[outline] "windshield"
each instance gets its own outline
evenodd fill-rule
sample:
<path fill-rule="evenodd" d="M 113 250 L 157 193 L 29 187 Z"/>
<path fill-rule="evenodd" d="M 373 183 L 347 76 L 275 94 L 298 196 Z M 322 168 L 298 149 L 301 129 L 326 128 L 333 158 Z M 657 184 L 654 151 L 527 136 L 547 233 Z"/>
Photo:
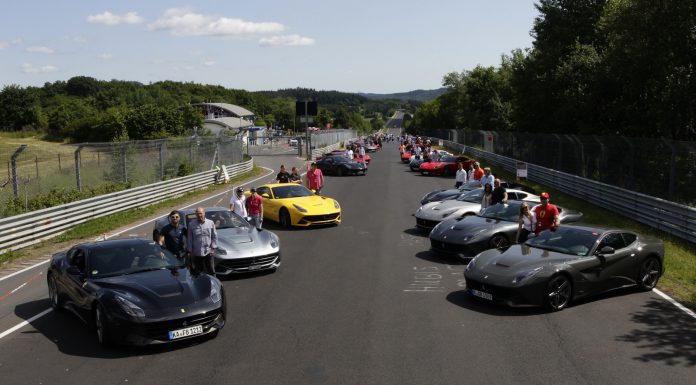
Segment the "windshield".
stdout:
<path fill-rule="evenodd" d="M 277 199 L 300 197 L 310 196 L 315 195 L 305 187 L 300 185 L 292 184 L 294 185 L 288 185 L 276 187 L 272 189 L 274 197 Z"/>
<path fill-rule="evenodd" d="M 445 156 L 440 159 L 441 162 L 445 162 L 452 163 L 456 162 L 457 157 L 453 156 Z"/>
<path fill-rule="evenodd" d="M 214 223 L 217 229 L 232 228 L 236 228 L 240 227 L 249 226 L 248 222 L 244 219 L 238 215 L 234 213 L 227 210 L 210 210 L 205 212 L 205 217 L 210 220 Z M 197 219 L 195 213 L 190 213 L 186 215 L 187 223 Z"/>
<path fill-rule="evenodd" d="M 582 256 L 588 256 L 596 241 L 600 237 L 600 233 L 587 230 L 560 226 L 556 231 L 544 231 L 535 237 L 529 239 L 526 244 L 533 247 L 549 250 L 571 255 Z"/>
<path fill-rule="evenodd" d="M 474 190 L 463 193 L 456 198 L 459 201 L 464 201 L 468 202 L 481 203 L 484 191 L 482 188 L 481 188 Z"/>
<path fill-rule="evenodd" d="M 507 221 L 514 222 L 518 220 L 519 216 L 520 205 L 500 204 L 496 204 L 483 210 L 479 216 L 486 218 L 488 218 Z"/>
<path fill-rule="evenodd" d="M 88 267 L 91 277 L 95 278 L 99 278 L 129 274 L 168 268 L 184 268 L 184 261 L 177 258 L 167 250 L 154 242 L 148 243 L 143 243 L 123 245 L 110 245 L 107 247 L 99 247 L 94 249 L 89 253 L 88 260 Z"/>

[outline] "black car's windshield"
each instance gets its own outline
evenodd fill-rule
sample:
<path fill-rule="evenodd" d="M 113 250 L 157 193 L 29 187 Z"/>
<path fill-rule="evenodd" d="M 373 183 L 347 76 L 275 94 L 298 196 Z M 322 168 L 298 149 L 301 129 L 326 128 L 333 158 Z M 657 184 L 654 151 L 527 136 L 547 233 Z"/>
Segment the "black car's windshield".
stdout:
<path fill-rule="evenodd" d="M 295 184 L 287 184 L 289 185 L 275 187 L 272 189 L 275 200 L 276 199 L 299 197 L 310 196 L 315 195 L 309 190 L 303 186 Z"/>
<path fill-rule="evenodd" d="M 513 222 L 517 221 L 519 217 L 519 210 L 520 205 L 516 205 L 506 204 L 499 203 L 488 207 L 481 212 L 479 216 L 492 219 L 508 221 Z"/>
<path fill-rule="evenodd" d="M 463 193 L 459 195 L 456 199 L 459 201 L 471 202 L 480 203 L 482 200 L 484 190 L 480 188 L 475 190 L 474 190 Z"/>
<path fill-rule="evenodd" d="M 581 229 L 561 226 L 556 231 L 545 230 L 535 237 L 529 239 L 526 244 L 533 247 L 549 250 L 571 255 L 582 256 L 588 256 L 594 245 L 594 244 L 601 234 L 597 232 Z"/>
<path fill-rule="evenodd" d="M 175 268 L 181 268 L 185 266 L 184 261 L 177 258 L 167 250 L 154 242 L 144 242 L 139 244 L 116 245 L 102 246 L 94 248 L 89 252 L 87 267 L 92 278 L 99 278 L 138 273 L 156 269 Z"/>

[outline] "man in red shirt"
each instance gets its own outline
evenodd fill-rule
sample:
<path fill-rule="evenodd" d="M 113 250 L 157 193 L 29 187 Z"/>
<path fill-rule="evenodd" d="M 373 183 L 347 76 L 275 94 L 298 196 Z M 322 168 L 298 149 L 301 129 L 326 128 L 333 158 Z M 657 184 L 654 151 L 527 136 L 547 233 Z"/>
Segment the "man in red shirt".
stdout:
<path fill-rule="evenodd" d="M 550 229 L 553 231 L 559 227 L 559 212 L 556 206 L 549 203 L 549 194 L 543 191 L 540 195 L 541 204 L 536 206 L 534 209 L 535 218 L 536 218 L 535 234 L 539 234 L 542 230 Z"/>
<path fill-rule="evenodd" d="M 263 210 L 262 199 L 256 192 L 256 188 L 251 188 L 250 191 L 251 195 L 247 198 L 245 203 L 247 212 L 251 219 L 250 224 L 261 230 L 263 218 Z"/>
<path fill-rule="evenodd" d="M 316 163 L 313 162 L 311 165 L 310 170 L 307 171 L 306 176 L 306 185 L 310 190 L 314 190 L 317 195 L 321 192 L 320 191 L 324 184 L 324 179 L 322 171 L 318 169 Z"/>
<path fill-rule="evenodd" d="M 480 181 L 481 179 L 484 175 L 484 171 L 480 166 L 479 162 L 475 162 L 473 168 L 474 166 L 473 176 L 473 180 Z"/>

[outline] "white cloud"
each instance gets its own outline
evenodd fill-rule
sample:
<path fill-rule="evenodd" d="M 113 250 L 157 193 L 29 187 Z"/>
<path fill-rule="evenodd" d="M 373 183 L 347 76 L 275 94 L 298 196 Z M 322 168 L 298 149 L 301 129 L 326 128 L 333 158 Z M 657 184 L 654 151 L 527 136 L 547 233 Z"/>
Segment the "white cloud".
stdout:
<path fill-rule="evenodd" d="M 216 63 L 216 61 L 212 60 L 206 60 L 208 61 L 204 61 L 202 64 L 206 66 L 214 66 Z"/>
<path fill-rule="evenodd" d="M 259 40 L 259 44 L 262 46 L 307 46 L 314 45 L 315 41 L 314 39 L 297 35 L 286 35 L 284 36 L 278 36 L 264 37 Z"/>
<path fill-rule="evenodd" d="M 0 50 L 7 48 L 9 45 L 9 43 L 5 41 L 0 41 Z"/>
<path fill-rule="evenodd" d="M 139 24 L 144 22 L 145 20 L 135 12 L 129 12 L 125 14 L 121 15 L 114 14 L 108 11 L 102 12 L 104 13 L 93 15 L 89 15 L 86 20 L 90 23 L 95 24 L 100 24 L 109 26 L 113 26 L 123 24 Z"/>
<path fill-rule="evenodd" d="M 97 56 L 97 57 L 102 60 L 108 60 L 114 57 L 113 56 L 111 53 L 102 53 Z"/>
<path fill-rule="evenodd" d="M 27 53 L 28 52 L 34 53 L 51 54 L 55 51 L 51 48 L 43 46 L 31 46 L 26 48 Z"/>
<path fill-rule="evenodd" d="M 22 65 L 22 72 L 29 74 L 54 72 L 58 70 L 58 68 L 54 66 L 50 65 L 40 66 L 42 67 L 37 67 L 31 64 L 26 63 Z"/>
<path fill-rule="evenodd" d="M 218 17 L 199 14 L 184 8 L 173 8 L 167 10 L 159 19 L 149 25 L 147 29 L 155 31 L 160 30 L 166 31 L 175 36 L 210 36 L 233 37 L 247 37 L 277 33 L 283 31 L 284 27 L 282 24 L 274 22 L 252 22 L 234 18 Z"/>
<path fill-rule="evenodd" d="M 87 42 L 87 38 L 83 37 L 85 36 L 76 35 L 74 36 L 68 35 L 67 34 L 64 38 L 65 40 L 77 43 L 83 43 Z"/>
<path fill-rule="evenodd" d="M 11 42 L 11 44 L 17 45 L 22 43 L 22 39 L 20 38 L 16 38 L 18 39 L 13 39 Z"/>

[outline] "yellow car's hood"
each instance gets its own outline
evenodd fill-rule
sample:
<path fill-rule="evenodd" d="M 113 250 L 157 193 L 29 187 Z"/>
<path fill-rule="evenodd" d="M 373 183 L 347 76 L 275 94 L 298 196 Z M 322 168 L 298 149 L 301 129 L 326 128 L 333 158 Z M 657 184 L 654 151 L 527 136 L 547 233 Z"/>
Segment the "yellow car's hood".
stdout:
<path fill-rule="evenodd" d="M 283 200 L 289 205 L 293 205 L 294 204 L 300 206 L 306 210 L 308 215 L 319 214 L 323 214 L 329 212 L 334 212 L 338 210 L 334 205 L 334 200 L 330 198 L 315 195 L 313 196 L 289 198 Z"/>

